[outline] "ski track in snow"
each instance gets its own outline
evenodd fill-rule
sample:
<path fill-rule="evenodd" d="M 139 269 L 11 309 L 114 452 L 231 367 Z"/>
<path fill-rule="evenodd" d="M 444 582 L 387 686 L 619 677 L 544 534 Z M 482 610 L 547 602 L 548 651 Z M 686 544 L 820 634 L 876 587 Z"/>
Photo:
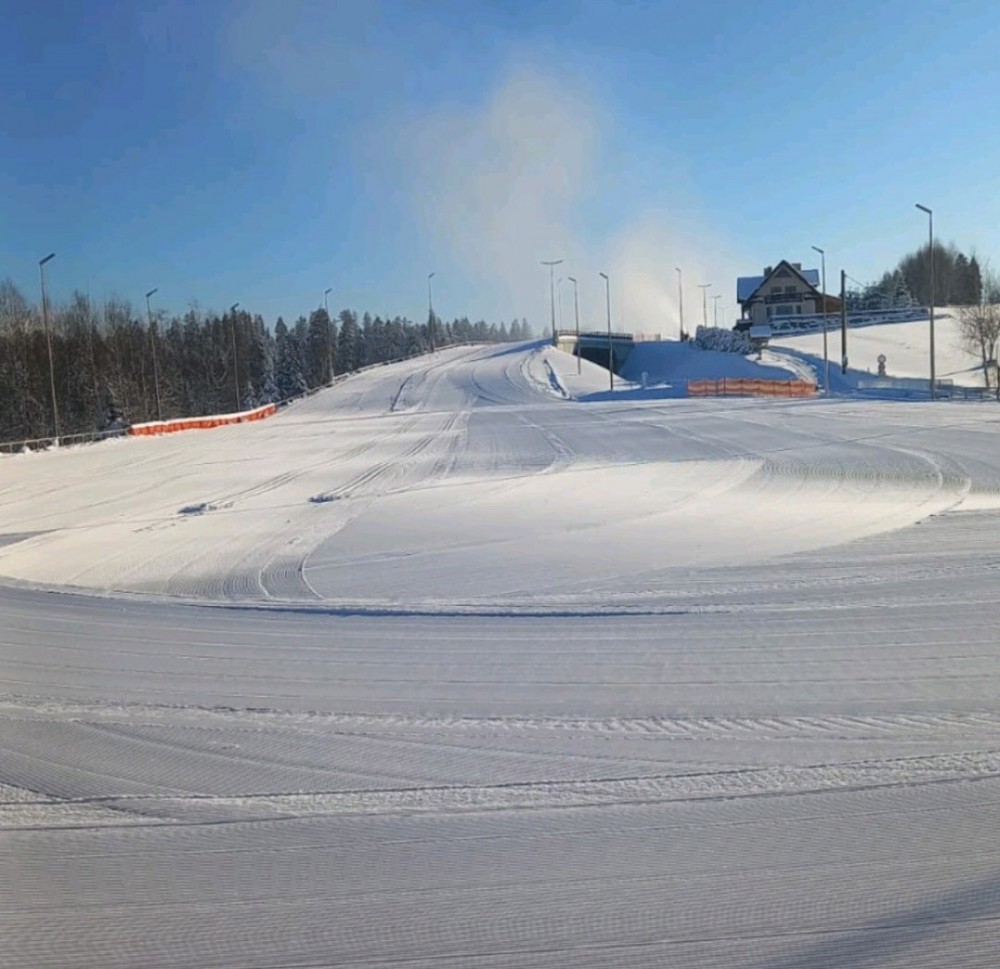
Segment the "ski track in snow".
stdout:
<path fill-rule="evenodd" d="M 576 402 L 606 388 L 606 371 L 539 346 L 455 349 L 356 376 L 259 424 L 0 459 L 0 963 L 5 967 L 667 967 L 996 966 L 1000 933 L 997 832 L 1000 815 L 1000 618 L 995 602 L 1000 566 L 1000 422 L 992 404 L 718 400 Z"/>

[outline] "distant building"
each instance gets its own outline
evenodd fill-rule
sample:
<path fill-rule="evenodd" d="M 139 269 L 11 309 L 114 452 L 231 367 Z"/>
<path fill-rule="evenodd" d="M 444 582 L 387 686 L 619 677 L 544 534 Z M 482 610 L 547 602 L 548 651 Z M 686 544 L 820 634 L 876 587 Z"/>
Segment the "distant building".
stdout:
<path fill-rule="evenodd" d="M 814 269 L 803 270 L 801 264 L 783 260 L 773 267 L 767 267 L 762 275 L 737 278 L 737 297 L 741 310 L 741 319 L 753 325 L 767 325 L 777 317 L 790 316 L 803 316 L 839 312 L 841 301 L 820 292 L 820 270 Z"/>

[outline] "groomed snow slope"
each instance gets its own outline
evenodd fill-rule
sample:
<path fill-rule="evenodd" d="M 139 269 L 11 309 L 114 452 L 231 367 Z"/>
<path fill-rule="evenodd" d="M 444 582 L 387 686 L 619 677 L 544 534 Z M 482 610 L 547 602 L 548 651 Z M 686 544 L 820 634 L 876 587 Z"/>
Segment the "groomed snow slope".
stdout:
<path fill-rule="evenodd" d="M 886 375 L 894 377 L 929 378 L 929 319 L 855 328 L 848 330 L 848 351 L 849 365 L 852 370 L 878 374 L 878 355 L 886 355 Z M 963 348 L 959 330 L 958 308 L 943 308 L 935 321 L 935 358 L 937 377 L 953 380 L 957 385 L 984 386 L 981 359 Z M 789 348 L 822 360 L 822 332 L 798 336 L 780 336 L 772 341 L 772 346 Z M 838 320 L 832 319 L 828 333 L 828 353 L 834 369 L 838 369 L 841 358 L 841 333 Z"/>
<path fill-rule="evenodd" d="M 0 602 L 0 959 L 4 967 L 566 967 L 689 967 L 994 966 L 1000 919 L 996 836 L 1000 790 L 1000 611 L 995 604 L 1000 453 L 995 405 L 776 401 L 574 402 L 602 387 L 607 373 L 533 347 L 452 351 L 356 377 L 259 425 L 0 459 Z M 101 596 L 40 592 L 28 583 L 84 585 Z"/>

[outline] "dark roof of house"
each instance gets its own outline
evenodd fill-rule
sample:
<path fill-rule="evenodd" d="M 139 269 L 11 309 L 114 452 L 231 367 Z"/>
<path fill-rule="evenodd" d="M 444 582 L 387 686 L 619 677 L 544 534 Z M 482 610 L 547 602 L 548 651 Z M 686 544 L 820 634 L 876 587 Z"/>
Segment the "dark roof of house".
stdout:
<path fill-rule="evenodd" d="M 759 276 L 739 277 L 737 281 L 737 301 L 743 303 L 749 300 L 752 296 L 769 277 L 764 275 Z M 772 270 L 771 276 L 780 268 L 786 267 L 803 278 L 805 282 L 817 290 L 820 283 L 820 274 L 818 269 L 797 270 L 793 265 L 785 260 L 781 260 Z"/>

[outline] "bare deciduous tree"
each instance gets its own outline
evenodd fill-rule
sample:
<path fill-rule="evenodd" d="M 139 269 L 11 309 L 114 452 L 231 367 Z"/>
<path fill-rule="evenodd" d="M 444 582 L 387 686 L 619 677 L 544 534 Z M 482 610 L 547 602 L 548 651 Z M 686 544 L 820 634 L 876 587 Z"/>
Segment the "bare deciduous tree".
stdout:
<path fill-rule="evenodd" d="M 997 344 L 1000 340 L 1000 305 L 984 303 L 980 305 L 961 307 L 958 312 L 962 345 L 970 352 L 979 354 L 982 361 L 986 386 L 990 387 L 990 361 L 996 361 Z"/>

